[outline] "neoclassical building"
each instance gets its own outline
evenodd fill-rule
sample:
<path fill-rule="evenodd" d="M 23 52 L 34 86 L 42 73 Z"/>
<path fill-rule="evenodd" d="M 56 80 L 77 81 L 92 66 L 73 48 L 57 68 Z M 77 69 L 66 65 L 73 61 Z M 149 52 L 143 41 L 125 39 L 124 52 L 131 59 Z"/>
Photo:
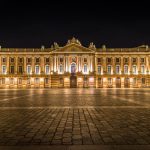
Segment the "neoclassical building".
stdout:
<path fill-rule="evenodd" d="M 17 48 L 0 48 L 0 88 L 19 88 L 26 87 L 24 88 L 35 87 L 75 87 L 85 87 L 108 88 L 125 88 L 150 87 L 150 49 L 147 45 L 143 45 L 138 47 L 132 48 L 108 48 L 104 45 L 100 48 L 96 48 L 94 44 L 90 43 L 89 47 L 83 47 L 79 40 L 74 38 L 69 40 L 65 46 L 61 47 L 56 43 L 49 48 L 42 47 L 38 49 L 24 48 L 25 49 Z"/>

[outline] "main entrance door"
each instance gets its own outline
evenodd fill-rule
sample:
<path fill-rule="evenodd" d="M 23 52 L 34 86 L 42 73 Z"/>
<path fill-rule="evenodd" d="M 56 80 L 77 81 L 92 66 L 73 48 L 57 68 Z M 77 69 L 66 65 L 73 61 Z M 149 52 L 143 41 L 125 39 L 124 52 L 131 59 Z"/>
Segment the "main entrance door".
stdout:
<path fill-rule="evenodd" d="M 118 76 L 118 78 L 116 78 L 116 88 L 121 88 L 121 80 Z"/>
<path fill-rule="evenodd" d="M 71 76 L 70 79 L 70 87 L 72 88 L 76 88 L 77 86 L 77 77 L 75 76 Z"/>

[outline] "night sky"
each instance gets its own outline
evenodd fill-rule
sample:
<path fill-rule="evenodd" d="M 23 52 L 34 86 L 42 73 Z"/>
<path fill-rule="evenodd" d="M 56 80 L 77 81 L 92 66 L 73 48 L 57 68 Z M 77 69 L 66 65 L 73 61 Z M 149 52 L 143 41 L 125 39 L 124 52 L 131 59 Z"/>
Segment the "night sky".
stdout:
<path fill-rule="evenodd" d="M 67 40 L 72 38 L 73 36 L 79 39 L 84 46 L 88 46 L 90 42 L 94 42 L 96 45 L 96 47 L 100 47 L 104 44 L 108 47 L 135 47 L 144 44 L 150 45 L 150 8 L 147 2 L 142 1 L 133 3 L 125 1 L 117 2 L 99 1 L 99 3 L 94 1 L 87 2 L 75 0 L 66 1 L 61 2 L 57 1 L 44 2 L 44 0 L 39 2 L 16 1 L 10 2 L 6 0 L 0 2 L 0 45 L 3 47 L 41 47 L 41 45 L 45 45 L 45 47 L 50 47 L 53 42 L 58 42 L 58 44 L 62 46 L 62 45 L 66 44 Z"/>

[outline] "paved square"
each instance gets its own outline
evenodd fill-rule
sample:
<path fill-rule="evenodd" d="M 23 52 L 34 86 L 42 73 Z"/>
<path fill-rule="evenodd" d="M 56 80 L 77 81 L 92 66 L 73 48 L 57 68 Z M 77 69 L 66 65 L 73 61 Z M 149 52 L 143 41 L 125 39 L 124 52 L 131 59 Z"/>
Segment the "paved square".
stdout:
<path fill-rule="evenodd" d="M 29 89 L 25 90 L 21 89 L 0 89 L 0 146 L 18 145 L 150 145 L 150 89 Z"/>

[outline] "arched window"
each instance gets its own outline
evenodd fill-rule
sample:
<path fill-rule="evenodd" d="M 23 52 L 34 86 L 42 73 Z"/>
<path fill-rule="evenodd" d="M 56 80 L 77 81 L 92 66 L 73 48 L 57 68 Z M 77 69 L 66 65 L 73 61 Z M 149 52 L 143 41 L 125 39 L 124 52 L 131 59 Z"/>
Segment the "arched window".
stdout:
<path fill-rule="evenodd" d="M 88 65 L 84 64 L 84 73 L 87 73 L 87 66 Z"/>
<path fill-rule="evenodd" d="M 60 65 L 59 72 L 62 73 L 63 73 L 63 65 Z"/>
<path fill-rule="evenodd" d="M 76 71 L 76 65 L 77 64 L 73 63 L 71 65 L 71 73 L 75 73 Z"/>
<path fill-rule="evenodd" d="M 98 74 L 101 74 L 101 66 L 98 66 Z"/>

